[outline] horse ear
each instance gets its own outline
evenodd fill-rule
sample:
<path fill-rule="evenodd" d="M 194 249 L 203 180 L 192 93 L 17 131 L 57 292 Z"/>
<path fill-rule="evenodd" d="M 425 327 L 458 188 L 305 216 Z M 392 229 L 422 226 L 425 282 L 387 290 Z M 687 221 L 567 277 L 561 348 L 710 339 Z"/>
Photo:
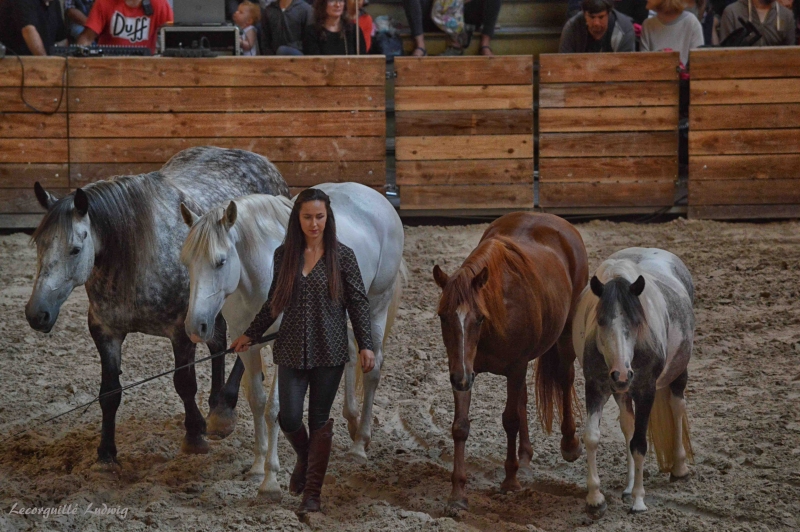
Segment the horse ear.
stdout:
<path fill-rule="evenodd" d="M 182 217 L 187 226 L 191 228 L 196 222 L 199 217 L 191 211 L 184 203 L 180 203 L 180 209 Z"/>
<path fill-rule="evenodd" d="M 89 206 L 89 201 L 88 197 L 84 191 L 80 188 L 75 191 L 74 200 L 74 204 L 75 210 L 81 217 L 85 216 L 88 212 Z"/>
<path fill-rule="evenodd" d="M 645 287 L 645 279 L 640 275 L 630 286 L 631 293 L 637 297 L 641 295 Z"/>
<path fill-rule="evenodd" d="M 591 290 L 598 298 L 602 297 L 604 286 L 602 282 L 598 279 L 596 275 L 591 278 L 590 282 L 590 286 Z"/>
<path fill-rule="evenodd" d="M 479 290 L 485 285 L 488 279 L 489 274 L 488 273 L 488 269 L 484 266 L 480 272 L 474 277 L 472 281 L 472 285 L 474 289 Z"/>
<path fill-rule="evenodd" d="M 221 222 L 225 226 L 226 230 L 230 230 L 230 229 L 235 223 L 237 218 L 238 212 L 237 207 L 235 201 L 231 201 L 225 211 L 225 213 Z"/>
<path fill-rule="evenodd" d="M 433 276 L 436 283 L 443 291 L 449 280 L 449 276 L 436 264 L 433 269 Z"/>
<path fill-rule="evenodd" d="M 52 194 L 46 191 L 37 180 L 34 185 L 34 189 L 35 195 L 38 201 L 42 207 L 48 210 L 57 202 L 57 198 Z"/>

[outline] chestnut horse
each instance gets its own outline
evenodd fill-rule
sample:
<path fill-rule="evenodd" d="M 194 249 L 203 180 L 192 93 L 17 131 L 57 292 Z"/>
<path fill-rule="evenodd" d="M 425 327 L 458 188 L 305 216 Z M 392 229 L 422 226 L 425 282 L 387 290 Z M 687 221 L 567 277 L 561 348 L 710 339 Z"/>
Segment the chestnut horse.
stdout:
<path fill-rule="evenodd" d="M 527 371 L 529 361 L 536 359 L 536 402 L 540 421 L 547 434 L 551 432 L 555 408 L 561 415 L 561 451 L 564 459 L 571 462 L 581 455 L 573 411 L 575 353 L 571 341 L 571 324 L 579 297 L 588 280 L 587 256 L 581 236 L 571 224 L 553 215 L 518 212 L 503 216 L 489 226 L 478 245 L 450 278 L 436 264 L 432 275 L 442 291 L 438 309 L 444 343 L 448 354 L 450 375 L 455 401 L 455 414 L 452 430 L 455 450 L 450 505 L 452 509 L 467 509 L 465 459 L 465 446 L 470 426 L 468 415 L 472 387 L 476 373 L 489 372 L 507 377 L 507 400 L 502 419 L 507 438 L 506 476 L 500 487 L 505 491 L 520 490 L 517 474 L 520 464 L 527 466 L 533 454 L 528 431 L 527 414 Z M 518 432 L 520 436 L 518 459 L 516 445 Z"/>

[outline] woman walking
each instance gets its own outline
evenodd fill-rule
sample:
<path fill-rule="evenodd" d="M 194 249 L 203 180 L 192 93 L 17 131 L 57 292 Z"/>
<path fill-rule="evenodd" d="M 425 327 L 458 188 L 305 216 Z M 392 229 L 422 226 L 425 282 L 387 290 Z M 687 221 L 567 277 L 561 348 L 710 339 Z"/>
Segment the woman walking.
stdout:
<path fill-rule="evenodd" d="M 275 272 L 267 300 L 244 335 L 234 341 L 231 347 L 238 352 L 245 351 L 253 340 L 261 336 L 283 311 L 284 316 L 273 351 L 274 362 L 278 367 L 279 425 L 297 454 L 297 461 L 290 479 L 289 489 L 292 494 L 304 494 L 297 515 L 321 511 L 320 494 L 332 447 L 333 425 L 330 412 L 345 366 L 349 359 L 346 319 L 349 315 L 359 347 L 359 359 L 362 370 L 367 374 L 375 365 L 369 317 L 370 310 L 358 264 L 353 250 L 337 241 L 335 221 L 328 196 L 319 189 L 307 189 L 298 195 L 292 210 L 284 243 L 274 253 Z M 303 402 L 309 389 L 309 433 L 303 424 Z"/>

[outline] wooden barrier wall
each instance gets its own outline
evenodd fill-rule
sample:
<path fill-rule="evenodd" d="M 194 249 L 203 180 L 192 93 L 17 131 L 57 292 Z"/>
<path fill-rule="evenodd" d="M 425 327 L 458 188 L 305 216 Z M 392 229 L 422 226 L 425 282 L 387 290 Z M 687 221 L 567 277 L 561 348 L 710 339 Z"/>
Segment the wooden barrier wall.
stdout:
<path fill-rule="evenodd" d="M 533 178 L 533 56 L 503 56 L 499 57 L 439 58 L 396 58 L 395 98 L 397 182 L 400 188 L 401 209 L 434 210 L 463 209 L 532 209 L 534 205 Z"/>
<path fill-rule="evenodd" d="M 539 205 L 543 208 L 664 207 L 673 205 L 676 180 L 678 176 L 678 110 L 679 100 L 678 57 L 676 53 L 572 54 L 568 55 L 544 54 L 540 56 L 539 146 Z"/>
<path fill-rule="evenodd" d="M 800 49 L 794 48 L 774 48 L 699 50 L 691 52 L 690 61 L 692 74 L 690 97 L 689 178 L 689 216 L 701 218 L 751 218 L 800 216 Z"/>

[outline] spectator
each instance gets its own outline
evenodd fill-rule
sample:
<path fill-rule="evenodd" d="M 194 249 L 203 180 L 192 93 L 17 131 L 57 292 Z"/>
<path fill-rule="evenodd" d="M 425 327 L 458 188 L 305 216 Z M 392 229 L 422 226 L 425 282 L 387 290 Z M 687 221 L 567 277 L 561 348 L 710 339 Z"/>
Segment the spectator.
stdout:
<path fill-rule="evenodd" d="M 312 26 L 313 8 L 303 0 L 277 0 L 267 5 L 262 12 L 261 23 L 261 37 L 260 50 L 263 55 L 303 55 L 303 41 L 305 33 Z"/>
<path fill-rule="evenodd" d="M 645 20 L 642 27 L 641 51 L 658 51 L 671 50 L 680 52 L 680 60 L 684 65 L 688 64 L 689 50 L 697 48 L 704 44 L 702 27 L 698 19 L 690 13 L 684 10 L 683 0 L 648 0 L 647 7 L 656 12 L 656 16 Z"/>
<path fill-rule="evenodd" d="M 701 24 L 703 31 L 704 45 L 719 45 L 719 40 L 717 34 L 718 19 L 715 16 L 711 5 L 704 0 L 684 0 L 684 7 L 686 11 L 691 13 L 697 17 Z"/>
<path fill-rule="evenodd" d="M 254 56 L 259 55 L 258 50 L 258 39 L 255 24 L 259 23 L 261 16 L 261 12 L 259 6 L 252 2 L 246 0 L 240 4 L 232 16 L 234 23 L 239 27 L 242 53 L 243 56 Z"/>
<path fill-rule="evenodd" d="M 314 15 L 314 24 L 308 25 L 304 38 L 303 50 L 306 55 L 353 55 L 366 53 L 366 45 L 362 32 L 358 31 L 358 47 L 356 39 L 356 26 L 345 11 L 345 0 L 315 0 L 313 5 Z"/>
<path fill-rule="evenodd" d="M 68 26 L 70 38 L 74 41 L 82 32 L 94 0 L 65 0 L 64 5 L 65 15 Z"/>
<path fill-rule="evenodd" d="M 57 43 L 67 38 L 67 32 L 59 0 L 0 0 L 0 40 L 13 52 L 19 55 L 33 55 L 44 56 Z"/>
<path fill-rule="evenodd" d="M 358 8 L 358 22 L 359 28 L 363 35 L 365 40 L 367 53 L 371 50 L 371 39 L 374 32 L 374 22 L 371 16 L 363 9 L 365 5 L 365 0 L 357 0 Z M 350 18 L 355 18 L 355 8 L 356 2 L 352 0 L 348 0 L 348 7 Z"/>
<path fill-rule="evenodd" d="M 163 25 L 173 20 L 173 11 L 166 0 L 149 0 L 152 11 L 151 15 L 146 14 L 143 4 L 143 0 L 96 0 L 86 22 L 84 30 L 78 38 L 78 44 L 87 45 L 96 40 L 102 45 L 141 46 L 150 47 L 151 53 L 155 53 L 158 29 Z"/>
<path fill-rule="evenodd" d="M 796 44 L 796 24 L 792 12 L 775 0 L 739 0 L 725 8 L 721 21 L 719 38 L 723 40 L 741 25 L 738 19 L 740 17 L 749 21 L 758 29 L 762 36 L 755 44 L 755 46 L 791 46 Z"/>
<path fill-rule="evenodd" d="M 489 56 L 493 55 L 490 45 L 501 6 L 501 0 L 466 0 L 464 7 L 464 22 L 481 28 L 481 44 L 479 54 Z M 413 56 L 423 56 L 427 55 L 424 38 L 424 30 L 436 31 L 436 26 L 431 22 L 430 15 L 434 0 L 403 0 L 403 4 L 415 43 L 415 47 L 412 53 Z M 461 43 L 450 42 L 448 46 L 448 54 L 459 55 L 459 51 L 463 52 L 463 47 Z"/>
<path fill-rule="evenodd" d="M 635 52 L 635 38 L 633 22 L 629 17 L 614 10 L 612 0 L 582 0 L 582 10 L 567 21 L 562 32 L 559 48 L 559 53 L 614 52 Z"/>

